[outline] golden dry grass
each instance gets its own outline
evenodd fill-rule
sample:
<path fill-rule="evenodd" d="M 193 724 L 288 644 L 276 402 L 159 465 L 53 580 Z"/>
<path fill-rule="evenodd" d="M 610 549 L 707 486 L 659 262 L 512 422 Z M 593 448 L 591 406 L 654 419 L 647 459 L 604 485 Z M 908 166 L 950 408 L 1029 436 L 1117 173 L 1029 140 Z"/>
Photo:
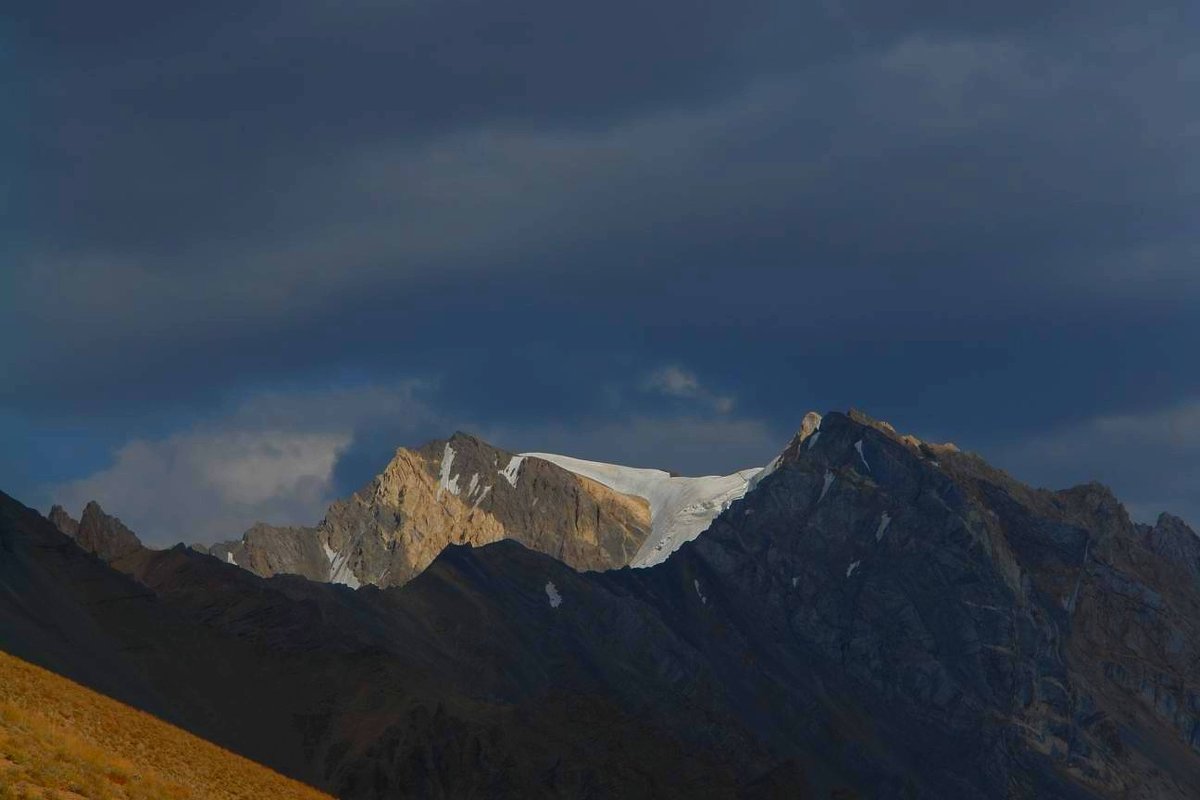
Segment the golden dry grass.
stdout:
<path fill-rule="evenodd" d="M 313 800 L 329 797 L 155 718 L 85 688 L 55 674 L 0 652 L 0 800 L 15 798 L 51 798 L 55 800 L 167 800 L 290 798 Z"/>

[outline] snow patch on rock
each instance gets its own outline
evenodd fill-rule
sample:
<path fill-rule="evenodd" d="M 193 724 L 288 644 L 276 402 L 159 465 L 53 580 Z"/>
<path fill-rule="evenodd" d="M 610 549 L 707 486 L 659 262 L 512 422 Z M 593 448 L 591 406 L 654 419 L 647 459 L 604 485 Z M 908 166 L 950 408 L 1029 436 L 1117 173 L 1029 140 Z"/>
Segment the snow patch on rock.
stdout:
<path fill-rule="evenodd" d="M 861 461 L 868 471 L 871 471 L 871 467 L 867 461 L 863 452 L 863 440 L 859 439 L 854 446 L 858 454 Z"/>
<path fill-rule="evenodd" d="M 515 488 L 517 484 L 520 469 L 525 457 L 521 455 L 515 455 L 510 460 L 508 464 L 503 470 L 499 470 L 498 474 L 502 476 L 511 486 Z"/>
<path fill-rule="evenodd" d="M 557 608 L 562 605 L 563 599 L 557 588 L 553 582 L 548 581 L 545 586 L 545 591 L 547 595 L 549 604 L 551 608 Z"/>
<path fill-rule="evenodd" d="M 341 584 L 357 590 L 360 586 L 360 582 L 349 567 L 347 556 L 339 554 L 331 548 L 327 542 L 323 541 L 322 547 L 329 563 L 329 582 Z"/>
<path fill-rule="evenodd" d="M 892 520 L 891 516 L 886 511 L 882 515 L 881 519 L 875 534 L 875 538 L 877 542 L 881 540 Z"/>
<path fill-rule="evenodd" d="M 451 470 L 456 453 L 450 444 L 446 444 L 444 451 L 440 469 L 439 480 L 437 494 L 437 499 L 440 501 L 443 491 L 448 491 L 452 494 L 457 496 L 460 492 L 458 481 L 459 476 L 455 476 L 451 477 Z"/>
<path fill-rule="evenodd" d="M 760 470 L 752 477 L 748 483 L 747 493 L 754 490 L 764 479 L 775 472 L 781 464 L 783 459 L 782 453 L 770 461 L 765 467 Z"/>
<path fill-rule="evenodd" d="M 818 504 L 825 497 L 835 480 L 835 476 L 833 472 L 827 469 L 824 476 L 824 484 L 820 495 L 818 499 Z"/>
<path fill-rule="evenodd" d="M 472 504 L 473 509 L 478 507 L 488 495 L 492 488 L 491 484 L 488 486 L 484 487 L 482 491 Z"/>

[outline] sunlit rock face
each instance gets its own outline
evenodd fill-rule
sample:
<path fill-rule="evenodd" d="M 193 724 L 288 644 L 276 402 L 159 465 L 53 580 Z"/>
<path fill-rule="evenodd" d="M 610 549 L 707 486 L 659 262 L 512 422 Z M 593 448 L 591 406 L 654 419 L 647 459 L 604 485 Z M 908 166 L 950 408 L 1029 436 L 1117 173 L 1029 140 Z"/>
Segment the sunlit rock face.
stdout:
<path fill-rule="evenodd" d="M 385 586 L 402 585 L 417 575 L 449 544 L 481 545 L 509 538 L 581 570 L 604 570 L 628 565 L 651 532 L 650 510 L 646 500 L 621 493 L 541 459 L 514 455 L 467 434 L 459 433 L 447 440 L 430 443 L 418 449 L 400 448 L 386 468 L 367 485 L 347 499 L 334 502 L 322 523 L 313 528 L 279 528 L 258 524 L 238 541 L 212 546 L 211 554 L 263 575 L 290 573 L 356 587 L 366 584 Z"/>

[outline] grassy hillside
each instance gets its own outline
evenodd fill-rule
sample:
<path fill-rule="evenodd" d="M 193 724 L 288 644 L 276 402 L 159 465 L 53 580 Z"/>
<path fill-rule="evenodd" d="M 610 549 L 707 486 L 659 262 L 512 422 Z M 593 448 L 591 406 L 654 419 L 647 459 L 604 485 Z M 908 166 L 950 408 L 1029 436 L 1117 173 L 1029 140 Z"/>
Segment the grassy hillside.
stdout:
<path fill-rule="evenodd" d="M 217 798 L 293 798 L 306 800 L 329 797 L 185 732 L 158 719 L 89 690 L 55 674 L 0 652 L 0 800 L 15 798 L 52 798 L 66 800 L 183 800 Z"/>

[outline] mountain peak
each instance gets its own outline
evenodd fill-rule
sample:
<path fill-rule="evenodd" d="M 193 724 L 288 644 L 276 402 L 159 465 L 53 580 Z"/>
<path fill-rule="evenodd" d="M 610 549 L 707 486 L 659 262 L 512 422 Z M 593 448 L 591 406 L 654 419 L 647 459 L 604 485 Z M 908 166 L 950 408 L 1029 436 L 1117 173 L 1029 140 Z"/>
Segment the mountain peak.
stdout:
<path fill-rule="evenodd" d="M 425 569 L 446 546 L 457 544 L 479 546 L 509 538 L 585 571 L 628 566 L 651 531 L 651 515 L 645 499 L 632 497 L 547 461 L 506 452 L 471 433 L 456 430 L 448 439 L 433 440 L 415 448 L 400 447 L 382 471 L 354 495 L 334 502 L 316 528 L 289 528 L 256 524 L 238 541 L 219 543 L 209 548 L 210 555 L 263 576 L 286 573 L 357 587 L 368 583 L 382 586 L 403 585 Z"/>
<path fill-rule="evenodd" d="M 116 517 L 106 514 L 96 500 L 87 503 L 81 516 L 75 537 L 80 546 L 98 556 L 104 561 L 111 562 L 141 550 L 143 546 L 137 536 Z"/>
<path fill-rule="evenodd" d="M 845 416 L 857 423 L 876 428 L 892 435 L 896 435 L 896 429 L 890 423 L 875 418 L 856 408 L 852 408 L 847 411 Z"/>
<path fill-rule="evenodd" d="M 1191 573 L 1200 585 L 1200 536 L 1183 519 L 1167 513 L 1161 513 L 1154 527 L 1146 531 L 1144 541 L 1150 549 Z"/>
<path fill-rule="evenodd" d="M 1172 529 L 1181 532 L 1185 532 L 1195 536 L 1200 536 L 1197 532 L 1188 525 L 1188 523 L 1181 518 L 1167 512 L 1163 512 L 1158 517 L 1154 527 L 1161 529 Z"/>
<path fill-rule="evenodd" d="M 55 504 L 51 508 L 46 518 L 61 532 L 74 539 L 77 536 L 80 522 L 75 519 L 60 505 Z"/>
<path fill-rule="evenodd" d="M 628 565 L 636 567 L 652 566 L 665 560 L 680 547 L 703 533 L 717 517 L 750 490 L 763 470 L 759 468 L 740 470 L 727 475 L 684 477 L 658 469 L 629 467 L 548 453 L 526 453 L 519 457 L 541 462 L 548 462 L 610 489 L 622 496 L 642 499 L 649 507 L 652 531 Z"/>
<path fill-rule="evenodd" d="M 822 419 L 822 415 L 814 411 L 809 411 L 804 416 L 797 434 L 801 441 L 806 439 L 820 428 Z"/>

